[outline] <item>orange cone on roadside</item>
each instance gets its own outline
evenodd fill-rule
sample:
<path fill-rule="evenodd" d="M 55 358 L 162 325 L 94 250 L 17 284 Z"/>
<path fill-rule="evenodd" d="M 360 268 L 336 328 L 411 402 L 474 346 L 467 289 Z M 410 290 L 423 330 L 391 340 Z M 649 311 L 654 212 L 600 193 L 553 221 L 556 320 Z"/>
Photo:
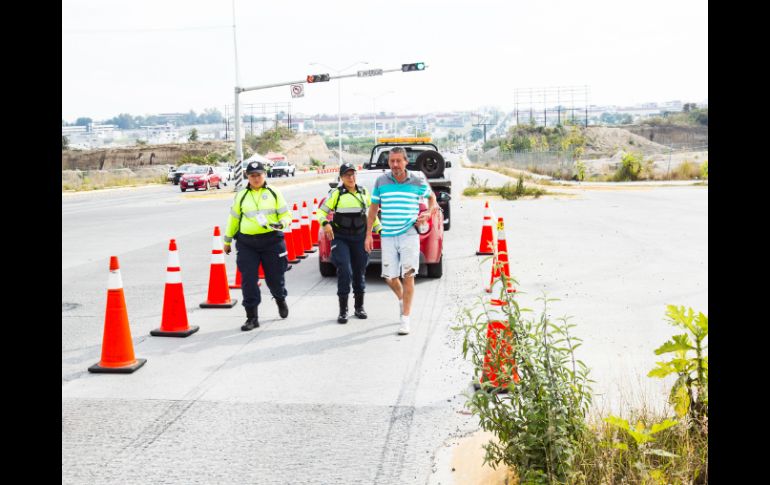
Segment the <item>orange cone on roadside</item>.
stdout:
<path fill-rule="evenodd" d="M 90 373 L 132 373 L 146 363 L 146 359 L 136 359 L 134 353 L 124 296 L 122 280 L 117 256 L 110 256 L 110 273 L 108 281 L 108 289 L 102 347 L 101 360 L 87 369 Z"/>
<path fill-rule="evenodd" d="M 231 299 L 228 287 L 222 240 L 219 226 L 215 226 L 213 235 L 212 252 L 207 300 L 199 305 L 202 308 L 232 308 L 237 303 L 237 299 Z"/>
<path fill-rule="evenodd" d="M 486 201 L 484 210 L 482 231 L 479 245 L 479 249 L 476 253 L 476 255 L 490 255 L 494 254 L 496 244 L 494 240 L 494 234 L 492 226 L 492 217 L 493 217 L 488 201 Z"/>
<path fill-rule="evenodd" d="M 198 331 L 199 326 L 189 326 L 184 296 L 181 274 L 180 262 L 175 239 L 170 239 L 169 252 L 161 324 L 159 329 L 150 331 L 150 335 L 155 336 L 180 337 L 186 337 Z"/>
<path fill-rule="evenodd" d="M 283 235 L 287 250 L 287 262 L 291 264 L 296 264 L 301 261 L 296 257 L 296 252 L 294 248 L 294 239 L 290 226 L 287 230 L 283 232 Z"/>
<path fill-rule="evenodd" d="M 265 279 L 265 273 L 264 275 L 263 265 L 260 263 L 258 270 L 258 278 L 261 279 Z M 261 285 L 259 281 L 258 284 L 259 287 Z"/>
<path fill-rule="evenodd" d="M 318 243 L 318 238 L 320 227 L 320 225 L 317 219 L 317 215 L 316 211 L 318 204 L 317 200 L 315 197 L 313 200 L 313 206 L 311 224 L 310 230 L 311 236 L 311 241 L 313 246 L 318 246 L 319 242 Z"/>
<path fill-rule="evenodd" d="M 310 224 L 308 212 L 307 203 L 303 200 L 301 211 L 301 233 L 303 244 L 303 249 L 305 253 L 313 253 L 317 251 L 317 249 L 313 247 L 311 234 L 310 228 Z"/>
<path fill-rule="evenodd" d="M 507 243 L 506 243 L 503 218 L 499 216 L 497 224 L 497 249 L 493 258 L 490 285 L 485 291 L 491 293 L 497 278 L 505 280 L 506 290 L 507 293 L 512 293 L 516 291 L 512 286 L 509 268 Z"/>
<path fill-rule="evenodd" d="M 295 257 L 299 259 L 307 258 L 307 256 L 304 252 L 304 247 L 302 239 L 301 228 L 298 216 L 299 209 L 298 208 L 297 203 L 294 203 L 292 211 L 294 217 L 291 226 L 292 230 L 291 235 L 292 235 L 295 253 Z"/>
<path fill-rule="evenodd" d="M 229 286 L 230 289 L 241 289 L 242 287 L 242 275 L 240 271 L 236 265 L 236 272 L 235 283 L 230 285 Z M 259 272 L 259 278 L 260 278 L 264 279 L 264 275 L 262 271 L 262 267 L 260 263 Z M 262 285 L 258 281 L 258 286 Z"/>
<path fill-rule="evenodd" d="M 481 388 L 480 384 L 489 381 L 494 386 L 500 388 L 507 388 L 511 381 L 518 384 L 521 380 L 517 370 L 516 362 L 513 357 L 512 333 L 506 322 L 498 321 L 492 321 L 488 323 L 486 338 L 487 336 L 487 347 L 484 359 L 482 375 L 478 383 L 473 383 L 476 389 Z"/>
<path fill-rule="evenodd" d="M 236 269 L 235 282 L 227 287 L 231 289 L 241 289 L 242 287 L 242 276 L 239 270 L 236 265 Z"/>

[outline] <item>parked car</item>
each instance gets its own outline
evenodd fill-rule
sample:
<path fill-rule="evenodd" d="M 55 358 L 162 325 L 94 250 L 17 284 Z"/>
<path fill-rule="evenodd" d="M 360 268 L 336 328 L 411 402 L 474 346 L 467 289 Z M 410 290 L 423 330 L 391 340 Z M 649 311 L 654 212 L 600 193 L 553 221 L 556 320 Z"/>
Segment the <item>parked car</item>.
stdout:
<path fill-rule="evenodd" d="M 418 274 L 432 278 L 441 278 L 443 271 L 443 256 L 444 219 L 442 211 L 438 211 L 433 217 L 428 220 L 428 230 L 420 236 L 420 265 Z M 336 276 L 336 267 L 331 261 L 331 243 L 323 229 L 319 227 L 319 270 L 322 276 Z M 389 171 L 385 170 L 359 170 L 357 174 L 357 184 L 362 185 L 371 193 L 376 178 Z M 373 249 L 369 256 L 369 265 L 376 264 L 381 265 L 382 259 L 380 235 L 373 232 Z M 420 212 L 427 210 L 427 202 L 420 202 Z M 330 187 L 335 188 L 339 182 L 339 178 L 334 182 L 329 182 Z M 328 221 L 332 219 L 333 211 L 328 214 Z M 412 172 L 418 176 L 425 176 L 420 172 Z M 323 204 L 326 196 L 319 202 L 319 206 Z M 437 189 L 433 189 L 435 194 Z"/>
<path fill-rule="evenodd" d="M 172 172 L 168 173 L 172 178 L 171 182 L 175 185 L 178 185 L 180 181 L 181 176 L 185 173 L 187 173 L 191 168 L 199 166 L 194 164 L 186 164 L 182 165 Z"/>
<path fill-rule="evenodd" d="M 173 183 L 176 168 L 174 166 L 170 166 L 168 169 L 167 177 L 167 181 Z"/>
<path fill-rule="evenodd" d="M 212 166 L 194 166 L 181 176 L 179 185 L 182 192 L 184 192 L 188 189 L 195 189 L 193 190 L 203 189 L 208 190 L 212 185 L 218 189 L 221 188 L 221 178 L 214 170 Z"/>
<path fill-rule="evenodd" d="M 295 176 L 296 170 L 295 165 L 289 163 L 288 161 L 282 160 L 283 161 L 278 161 L 273 164 L 272 168 L 269 173 L 270 177 L 291 176 Z"/>
<path fill-rule="evenodd" d="M 230 166 L 226 165 L 214 166 L 214 172 L 218 174 L 222 181 L 223 185 L 227 185 L 228 181 L 232 180 L 233 174 Z"/>

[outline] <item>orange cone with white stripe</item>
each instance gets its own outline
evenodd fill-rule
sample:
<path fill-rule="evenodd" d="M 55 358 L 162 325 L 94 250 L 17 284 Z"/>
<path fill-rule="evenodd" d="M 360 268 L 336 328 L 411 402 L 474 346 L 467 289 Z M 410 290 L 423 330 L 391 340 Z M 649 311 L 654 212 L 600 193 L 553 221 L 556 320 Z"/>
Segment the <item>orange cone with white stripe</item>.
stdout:
<path fill-rule="evenodd" d="M 318 246 L 319 244 L 318 238 L 319 236 L 320 225 L 317 219 L 317 214 L 316 210 L 318 205 L 318 201 L 315 197 L 313 200 L 313 206 L 311 224 L 310 231 L 311 237 L 311 241 L 313 246 Z"/>
<path fill-rule="evenodd" d="M 292 234 L 291 224 L 288 229 L 282 233 L 283 235 L 287 250 L 287 262 L 291 264 L 296 264 L 301 261 L 296 257 L 296 252 L 294 248 L 294 238 Z"/>
<path fill-rule="evenodd" d="M 304 253 L 313 253 L 317 251 L 317 249 L 313 247 L 311 233 L 310 228 L 310 224 L 308 212 L 307 203 L 303 200 L 301 211 L 301 234 L 303 243 L 303 247 Z"/>
<path fill-rule="evenodd" d="M 492 321 L 488 323 L 486 336 L 487 340 L 486 349 L 482 369 L 482 375 L 478 383 L 474 383 L 474 387 L 478 390 L 484 382 L 489 382 L 495 387 L 506 393 L 512 379 L 516 385 L 520 382 L 521 378 L 518 372 L 516 361 L 513 357 L 513 333 L 505 321 Z"/>
<path fill-rule="evenodd" d="M 236 272 L 235 283 L 228 286 L 231 289 L 242 289 L 242 275 L 240 271 L 236 265 Z M 260 263 L 259 270 L 259 278 L 264 279 L 264 274 L 262 270 L 262 266 Z M 262 285 L 260 283 L 258 280 L 258 287 Z"/>
<path fill-rule="evenodd" d="M 302 239 L 301 228 L 298 216 L 299 210 L 297 204 L 298 203 L 294 203 L 292 211 L 293 215 L 292 225 L 291 226 L 292 230 L 291 235 L 293 239 L 293 243 L 295 252 L 295 257 L 299 259 L 307 258 L 307 256 L 304 252 L 304 247 Z"/>
<path fill-rule="evenodd" d="M 492 268 L 490 284 L 486 291 L 487 293 L 491 293 L 497 278 L 500 278 L 500 281 L 505 280 L 506 292 L 511 293 L 516 291 L 513 287 L 509 269 L 508 254 L 507 243 L 506 243 L 503 218 L 499 216 L 497 224 L 497 250 L 494 255 Z"/>
<path fill-rule="evenodd" d="M 220 231 L 219 226 L 215 226 L 214 230 L 212 248 L 212 255 L 207 300 L 199 305 L 202 308 L 231 308 L 237 303 L 237 299 L 231 299 L 229 294 L 223 248 L 223 243 Z"/>
<path fill-rule="evenodd" d="M 110 273 L 108 281 L 108 289 L 101 358 L 99 362 L 89 367 L 88 371 L 94 373 L 132 373 L 146 363 L 146 359 L 136 359 L 134 353 L 132 339 L 128 319 L 121 275 L 117 256 L 110 256 Z"/>
<path fill-rule="evenodd" d="M 493 216 L 487 200 L 485 204 L 481 237 L 479 245 L 479 249 L 476 253 L 476 255 L 490 255 L 494 254 L 496 243 L 494 239 L 494 234 L 492 226 L 492 220 Z"/>
<path fill-rule="evenodd" d="M 175 239 L 171 239 L 169 246 L 169 254 L 161 324 L 159 329 L 150 331 L 151 336 L 186 337 L 198 331 L 199 326 L 189 326 L 184 296 L 181 274 L 180 262 Z"/>

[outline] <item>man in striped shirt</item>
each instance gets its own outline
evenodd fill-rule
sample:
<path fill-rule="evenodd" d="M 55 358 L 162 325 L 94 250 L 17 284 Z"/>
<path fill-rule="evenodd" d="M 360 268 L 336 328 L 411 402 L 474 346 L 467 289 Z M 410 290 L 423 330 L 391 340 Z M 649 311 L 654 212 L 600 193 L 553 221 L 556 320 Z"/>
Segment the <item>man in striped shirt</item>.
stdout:
<path fill-rule="evenodd" d="M 425 223 L 439 208 L 432 190 L 427 182 L 419 175 L 410 173 L 406 168 L 407 162 L 406 150 L 402 147 L 393 147 L 389 153 L 388 162 L 391 172 L 381 175 L 375 182 L 371 197 L 371 204 L 368 212 L 365 251 L 371 252 L 373 244 L 371 231 L 379 209 L 381 209 L 382 276 L 398 298 L 401 309 L 399 335 L 407 335 L 410 330 L 410 316 L 414 290 L 414 279 L 419 269 L 420 241 L 415 225 Z M 419 210 L 420 198 L 427 198 L 429 202 L 429 210 L 420 215 Z"/>

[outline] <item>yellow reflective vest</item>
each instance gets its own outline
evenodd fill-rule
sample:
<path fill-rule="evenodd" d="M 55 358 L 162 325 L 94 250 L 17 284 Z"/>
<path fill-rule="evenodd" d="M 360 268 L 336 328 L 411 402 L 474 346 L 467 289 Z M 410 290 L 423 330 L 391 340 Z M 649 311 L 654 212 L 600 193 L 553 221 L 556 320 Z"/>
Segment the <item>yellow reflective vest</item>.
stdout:
<path fill-rule="evenodd" d="M 248 186 L 235 195 L 229 216 L 224 242 L 229 245 L 237 232 L 249 235 L 262 234 L 279 230 L 270 226 L 270 224 L 281 224 L 281 230 L 285 230 L 291 225 L 292 215 L 282 194 L 276 189 L 268 187 L 266 182 L 261 188 L 255 190 Z M 266 221 L 264 225 L 259 222 L 259 214 L 263 215 Z"/>
<path fill-rule="evenodd" d="M 357 186 L 357 191 L 353 192 L 347 191 L 341 183 L 337 188 L 333 189 L 323 203 L 317 210 L 317 220 L 322 224 L 327 218 L 329 212 L 334 211 L 338 213 L 356 213 L 363 209 L 365 218 L 371 203 L 371 196 L 365 187 L 361 187 Z M 373 227 L 374 232 L 380 233 L 381 227 L 378 217 L 376 218 Z"/>

